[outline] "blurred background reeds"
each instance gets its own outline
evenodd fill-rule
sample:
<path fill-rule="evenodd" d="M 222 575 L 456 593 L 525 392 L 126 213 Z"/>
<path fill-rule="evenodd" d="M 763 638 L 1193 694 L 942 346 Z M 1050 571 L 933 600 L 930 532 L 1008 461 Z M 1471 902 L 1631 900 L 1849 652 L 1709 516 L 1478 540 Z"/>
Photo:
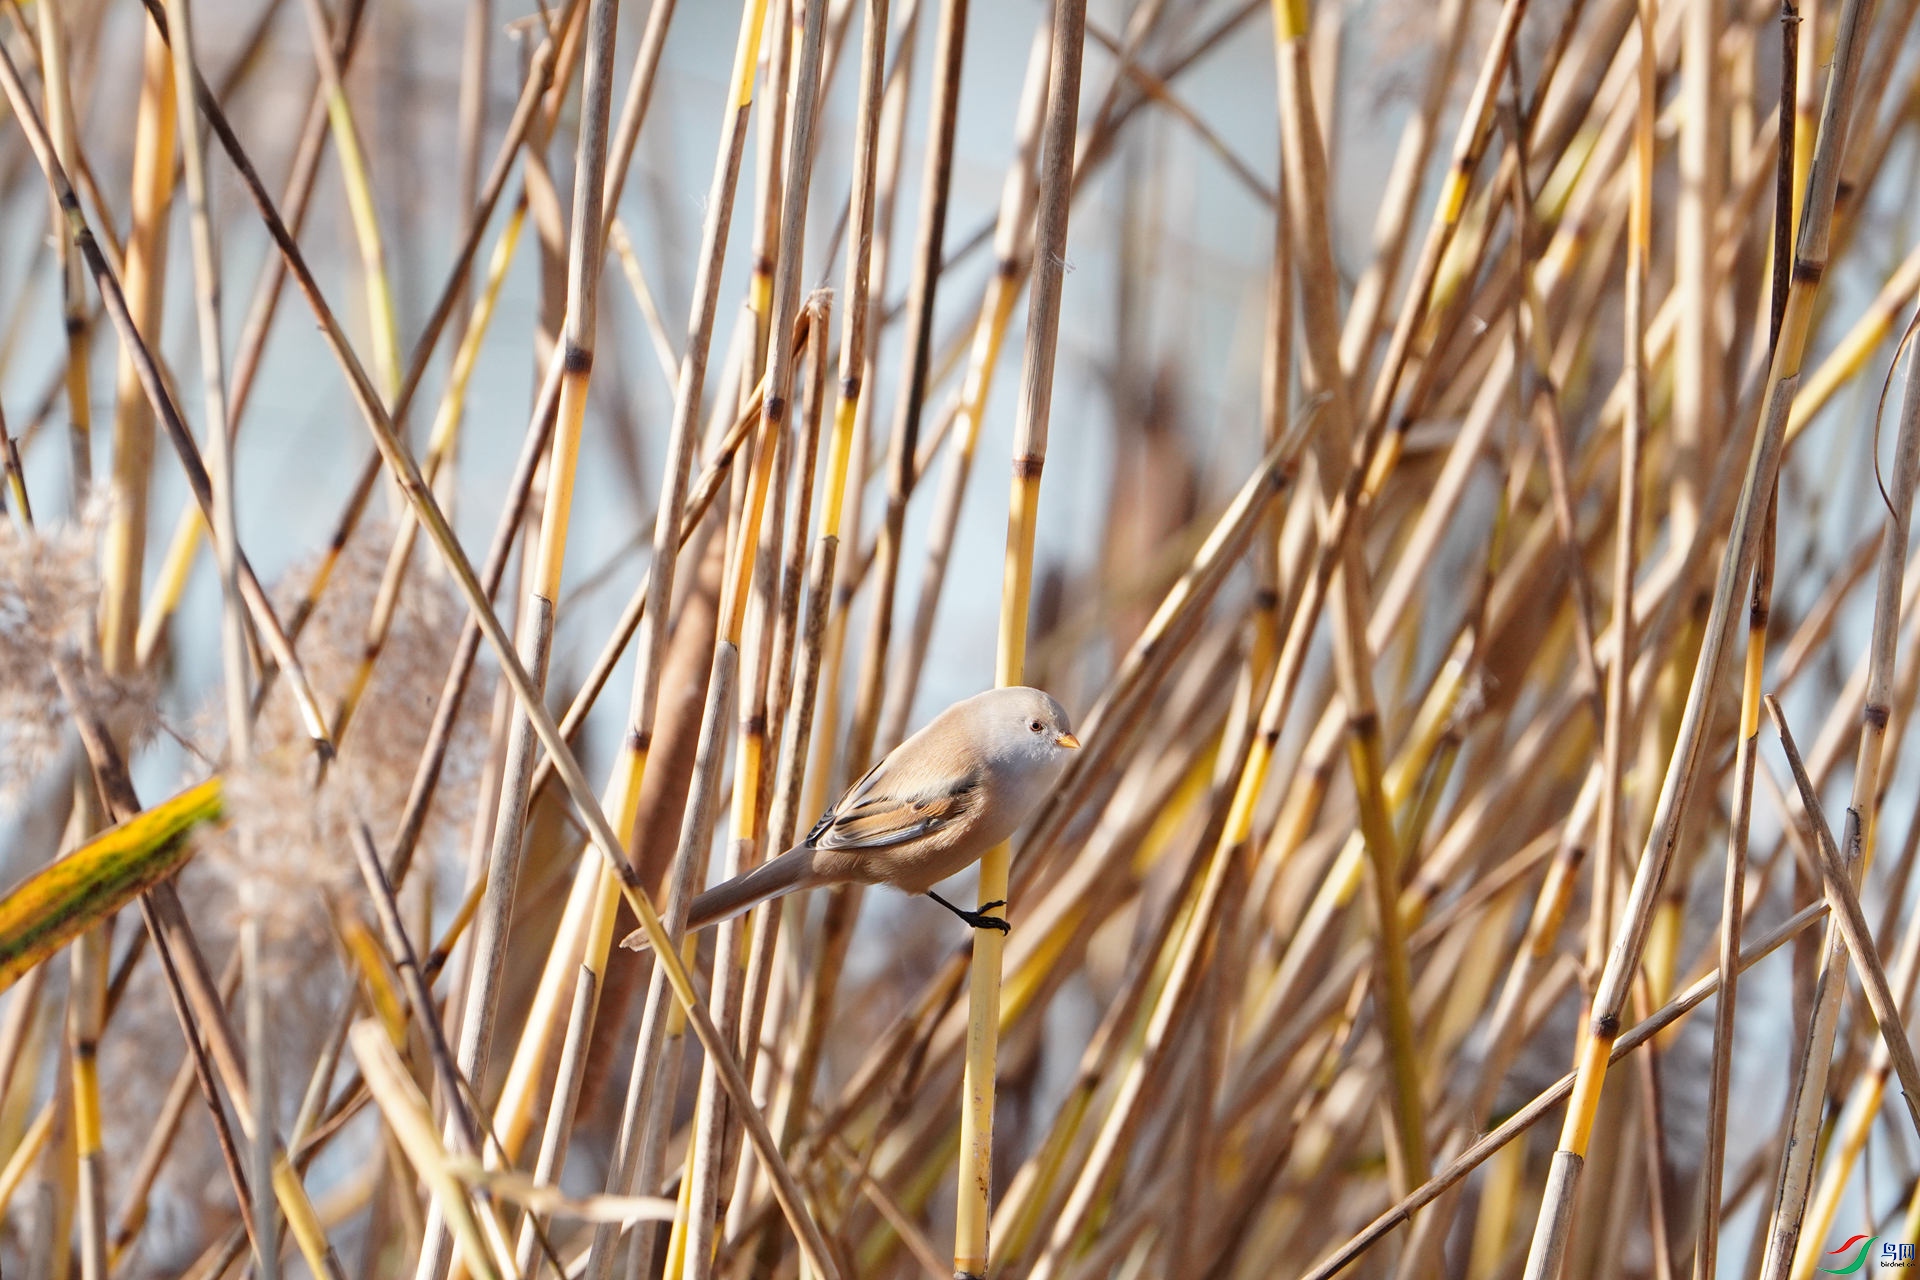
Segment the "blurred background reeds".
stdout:
<path fill-rule="evenodd" d="M 1920 576 L 1906 566 L 1920 432 L 1908 332 L 1920 286 L 1920 0 L 447 0 L 0 0 L 0 880 L 0 1273 L 36 1277 L 1171 1277 L 1792 1277 L 1909 1264 L 1920 1235 L 1920 1076 L 1907 1027 L 1920 961 L 1920 760 L 1903 748 L 1919 685 Z M 849 783 L 946 704 L 995 683 L 1040 685 L 1067 705 L 1084 748 L 1036 818 L 947 893 L 1007 901 L 1005 938 L 888 890 L 822 889 L 678 941 L 693 892 L 793 845 Z"/>

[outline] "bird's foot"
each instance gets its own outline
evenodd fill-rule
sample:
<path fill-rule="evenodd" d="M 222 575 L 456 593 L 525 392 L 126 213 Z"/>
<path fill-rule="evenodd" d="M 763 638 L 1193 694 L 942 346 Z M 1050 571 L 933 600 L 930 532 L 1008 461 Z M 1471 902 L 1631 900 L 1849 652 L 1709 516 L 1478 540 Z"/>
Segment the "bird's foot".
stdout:
<path fill-rule="evenodd" d="M 983 904 L 978 910 L 970 911 L 961 908 L 930 891 L 926 895 L 947 909 L 976 930 L 991 929 L 1004 934 L 1010 932 L 1010 923 L 1002 917 L 986 914 L 990 911 L 1007 906 L 1004 899 Z"/>

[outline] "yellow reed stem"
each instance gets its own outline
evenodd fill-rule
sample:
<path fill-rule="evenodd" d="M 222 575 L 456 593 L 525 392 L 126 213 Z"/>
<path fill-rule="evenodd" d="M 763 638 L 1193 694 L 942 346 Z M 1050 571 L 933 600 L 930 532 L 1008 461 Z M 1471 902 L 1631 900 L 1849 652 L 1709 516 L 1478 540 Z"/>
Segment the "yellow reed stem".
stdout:
<path fill-rule="evenodd" d="M 452 362 L 421 465 L 422 478 L 432 486 L 455 446 L 464 416 L 465 396 L 525 222 L 526 201 L 518 202 L 502 230 L 490 260 L 486 280 Z M 399 515 L 399 526 L 362 641 L 361 656 L 332 720 L 336 741 L 342 740 L 369 684 L 393 618 L 419 526 L 408 511 Z M 189 543 L 186 554 L 190 563 L 192 548 Z"/>
<path fill-rule="evenodd" d="M 108 962 L 108 936 L 105 928 L 95 928 L 81 937 L 70 952 L 72 976 L 68 1001 L 69 1062 L 73 1111 L 72 1138 L 78 1165 L 79 1258 L 85 1280 L 101 1280 L 107 1274 L 105 1180 L 98 1049 L 104 1021 Z"/>
<path fill-rule="evenodd" d="M 1040 482 L 1046 457 L 1078 117 L 1080 80 L 1086 18 L 1085 0 L 1056 0 L 1037 214 L 1023 404 L 1015 438 L 995 680 L 1001 687 L 1021 683 L 1024 672 Z M 956 1208 L 954 1267 L 956 1276 L 987 1275 L 991 1218 L 992 1134 L 1004 936 L 996 930 L 977 930 L 969 977 L 969 1017 L 960 1124 L 961 1166 Z M 989 850 L 980 863 L 979 900 L 982 904 L 1008 899 L 1011 846 L 1003 844 Z"/>
<path fill-rule="evenodd" d="M 1788 421 L 1786 440 L 1789 447 L 1842 386 L 1861 374 L 1871 356 L 1890 335 L 1920 288 L 1920 246 L 1916 246 L 1892 273 L 1875 298 L 1835 347 L 1807 378 L 1795 399 Z"/>
<path fill-rule="evenodd" d="M 153 416 L 130 354 L 123 345 L 118 362 L 112 450 L 112 504 L 104 546 L 101 633 L 102 656 L 110 672 L 133 671 L 153 448 Z M 144 71 L 133 153 L 132 216 L 122 286 L 129 314 L 149 345 L 156 343 L 163 299 L 167 223 L 171 205 L 177 145 L 175 107 L 170 51 L 151 24 L 144 35 Z"/>
<path fill-rule="evenodd" d="M 598 979 L 605 974 L 613 929 L 610 921 L 603 937 L 598 931 L 600 920 L 615 916 L 621 898 L 632 901 L 636 895 L 609 866 L 596 870 L 584 862 L 579 866 L 563 917 L 514 1052 L 496 1116 L 504 1151 L 516 1156 L 527 1135 L 552 1039 L 566 1015 L 577 966 L 585 964 Z M 648 630 L 636 655 L 635 685 L 627 732 L 602 795 L 611 830 L 630 838 L 638 811 L 649 760 L 654 695 L 651 683 L 658 680 L 657 653 L 650 668 Z M 766 0 L 746 0 L 736 44 L 734 122 L 749 107 Z M 649 627 L 665 625 L 662 618 L 649 618 Z M 683 359 L 690 364 L 697 352 L 690 349 Z M 666 601 L 658 598 L 659 614 L 664 614 Z M 650 594 L 662 584 L 650 582 Z M 588 942 L 590 926 L 597 941 Z M 657 954 L 660 940 L 652 939 Z"/>
<path fill-rule="evenodd" d="M 376 374 L 382 398 L 391 406 L 400 388 L 402 360 L 396 315 L 371 182 L 351 104 L 340 78 L 340 70 L 332 49 L 332 37 L 318 0 L 308 0 L 306 8 L 314 51 L 324 87 L 325 105 L 340 167 L 343 188 L 360 256 Z"/>
<path fill-rule="evenodd" d="M 691 1175 L 692 1145 L 687 1153 L 687 1171 L 679 1180 L 674 1216 L 666 1249 L 662 1274 L 669 1277 L 679 1277 L 685 1274 L 687 1241 L 694 1179 Z M 702 1097 L 697 1099 L 690 1132 L 698 1132 L 706 1100 Z"/>
<path fill-rule="evenodd" d="M 962 1183 L 956 1215 L 955 1273 L 984 1276 L 987 1272 L 991 1197 L 991 1140 L 995 1084 L 993 1070 L 1000 1027 L 1001 969 L 1004 938 L 997 930 L 976 930 L 969 984 L 968 1051 L 961 1120 Z M 1000 686 L 1018 685 L 1023 677 L 1040 475 L 1039 465 L 1024 470 L 1019 459 L 1012 482 L 996 682 Z M 989 850 L 980 863 L 979 902 L 1006 902 L 1010 884 L 1011 847 L 1004 843 Z"/>
<path fill-rule="evenodd" d="M 1500 1264 L 1508 1252 L 1512 1227 L 1516 1217 L 1517 1203 L 1525 1175 L 1525 1147 L 1521 1144 L 1508 1144 L 1489 1163 L 1489 1171 L 1481 1195 L 1467 1271 L 1468 1280 L 1490 1280 L 1500 1274 Z"/>
<path fill-rule="evenodd" d="M 0 1212 L 6 1212 L 13 1196 L 34 1166 L 52 1133 L 56 1112 L 55 1105 L 50 1101 L 40 1107 L 18 1144 L 12 1151 L 4 1167 L 0 1169 Z"/>

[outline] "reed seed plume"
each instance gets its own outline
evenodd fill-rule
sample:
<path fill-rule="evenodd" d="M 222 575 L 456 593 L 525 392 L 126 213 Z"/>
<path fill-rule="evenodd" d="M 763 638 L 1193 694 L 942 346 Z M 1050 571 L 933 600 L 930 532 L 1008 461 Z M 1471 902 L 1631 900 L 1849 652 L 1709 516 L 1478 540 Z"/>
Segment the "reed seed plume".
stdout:
<path fill-rule="evenodd" d="M 18 809 L 71 742 L 70 722 L 62 712 L 66 696 L 55 672 L 54 659 L 69 661 L 77 682 L 74 690 L 130 744 L 143 744 L 158 728 L 154 682 L 138 675 L 110 676 L 101 668 L 96 633 L 100 586 L 95 544 L 104 518 L 97 503 L 76 519 L 42 527 L 0 526 L 0 814 Z"/>

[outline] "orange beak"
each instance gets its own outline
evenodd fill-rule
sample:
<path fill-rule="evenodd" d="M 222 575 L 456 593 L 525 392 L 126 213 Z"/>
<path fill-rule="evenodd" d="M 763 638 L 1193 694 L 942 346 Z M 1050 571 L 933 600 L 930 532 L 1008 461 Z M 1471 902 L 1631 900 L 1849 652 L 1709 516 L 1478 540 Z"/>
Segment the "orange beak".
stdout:
<path fill-rule="evenodd" d="M 1073 750 L 1078 750 L 1081 744 L 1077 737 L 1070 733 L 1056 735 L 1055 742 L 1058 746 Z"/>

